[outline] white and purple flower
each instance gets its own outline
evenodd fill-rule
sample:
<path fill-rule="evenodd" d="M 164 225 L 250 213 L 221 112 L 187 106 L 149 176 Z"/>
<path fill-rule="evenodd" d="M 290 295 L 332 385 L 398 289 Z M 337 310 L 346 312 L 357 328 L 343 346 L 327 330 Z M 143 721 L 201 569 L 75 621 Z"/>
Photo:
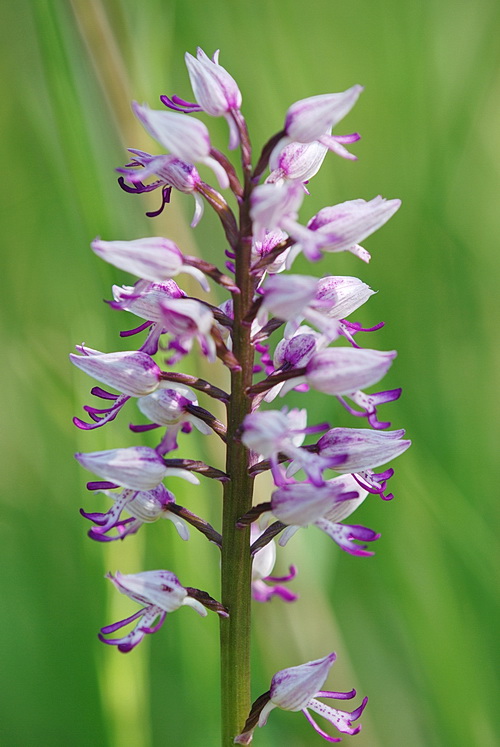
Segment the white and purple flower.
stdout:
<path fill-rule="evenodd" d="M 110 573 L 106 576 L 114 585 L 116 589 L 138 603 L 144 605 L 142 609 L 125 619 L 102 628 L 98 636 L 101 641 L 109 645 L 116 645 L 119 651 L 126 653 L 130 651 L 141 642 L 145 635 L 155 633 L 162 627 L 167 614 L 176 610 L 185 605 L 192 607 L 203 617 L 207 615 L 207 608 L 197 597 L 198 590 L 182 586 L 177 578 L 172 572 L 164 570 L 158 570 L 132 574 Z M 105 638 L 135 620 L 139 620 L 133 630 L 120 638 Z M 220 604 L 209 605 L 222 616 L 228 616 Z M 210 598 L 211 602 L 216 601 Z"/>
<path fill-rule="evenodd" d="M 234 744 L 247 745 L 251 743 L 255 726 L 263 727 L 266 723 L 270 712 L 276 707 L 288 711 L 301 711 L 317 733 L 329 742 L 338 742 L 342 740 L 330 735 L 321 728 L 310 713 L 312 711 L 322 716 L 343 734 L 356 735 L 362 727 L 352 725 L 362 714 L 368 699 L 364 698 L 360 706 L 351 712 L 335 709 L 321 702 L 316 698 L 327 698 L 345 700 L 355 698 L 356 690 L 345 693 L 321 690 L 337 654 L 331 653 L 325 657 L 277 672 L 272 678 L 269 692 L 262 696 L 255 702 L 243 732 L 234 739 Z"/>
<path fill-rule="evenodd" d="M 103 493 L 113 501 L 113 505 L 106 513 L 86 512 L 80 509 L 80 513 L 95 524 L 88 532 L 89 538 L 102 542 L 122 540 L 127 536 L 136 533 L 144 523 L 152 523 L 161 518 L 169 520 L 173 523 L 180 537 L 184 540 L 189 539 L 189 530 L 185 521 L 170 510 L 169 506 L 175 503 L 175 497 L 161 482 L 157 487 L 147 491 L 136 491 L 128 489 L 124 489 L 118 492 L 112 492 L 108 490 L 98 490 L 97 493 Z M 131 515 L 127 518 L 122 518 L 123 510 Z"/>

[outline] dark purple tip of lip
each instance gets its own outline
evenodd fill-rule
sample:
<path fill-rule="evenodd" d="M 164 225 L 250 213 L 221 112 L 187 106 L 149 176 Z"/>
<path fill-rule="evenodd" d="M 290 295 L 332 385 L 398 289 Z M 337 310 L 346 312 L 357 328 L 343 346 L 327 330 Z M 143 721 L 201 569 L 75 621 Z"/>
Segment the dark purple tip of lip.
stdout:
<path fill-rule="evenodd" d="M 93 540 L 99 542 L 109 542 L 121 539 L 123 539 L 123 537 L 119 535 L 113 536 L 109 536 L 103 533 L 96 529 L 90 529 L 87 534 L 88 537 Z"/>
<path fill-rule="evenodd" d="M 144 214 L 148 217 L 156 217 L 162 213 L 165 205 L 170 203 L 170 199 L 172 188 L 171 186 L 164 186 L 162 189 L 162 202 L 159 208 L 155 211 L 149 211 Z"/>
<path fill-rule="evenodd" d="M 134 335 L 150 327 L 154 323 L 149 321 L 144 322 L 144 323 L 133 329 L 129 330 L 122 331 L 119 333 L 120 337 L 126 337 Z M 114 302 L 109 302 L 112 303 Z"/>
<path fill-rule="evenodd" d="M 87 489 L 91 491 L 94 490 L 109 489 L 113 489 L 119 487 L 118 485 L 108 481 L 91 481 L 86 484 Z"/>
<path fill-rule="evenodd" d="M 321 697 L 337 699 L 353 699 L 356 695 L 356 691 L 354 688 L 352 691 L 346 692 L 324 691 L 320 691 L 316 693 L 315 697 Z"/>
<path fill-rule="evenodd" d="M 96 524 L 100 526 L 104 525 L 107 521 L 107 515 L 102 513 L 96 513 L 86 512 L 80 507 L 80 513 L 84 518 L 88 519 Z"/>
<path fill-rule="evenodd" d="M 162 182 L 157 181 L 149 185 L 145 185 L 141 182 L 136 182 L 133 186 L 127 185 L 123 176 L 118 177 L 118 183 L 122 190 L 128 193 L 139 194 L 152 191 L 156 189 L 160 186 Z"/>
<path fill-rule="evenodd" d="M 109 634 L 114 632 L 124 627 L 130 623 L 138 618 L 143 616 L 146 610 L 142 609 L 137 612 L 129 617 L 117 622 L 101 628 L 100 634 Z M 109 640 L 104 640 L 103 642 L 109 643 Z"/>
<path fill-rule="evenodd" d="M 337 135 L 333 136 L 336 141 L 340 143 L 347 143 L 345 144 L 356 142 L 361 139 L 361 135 L 358 133 L 350 133 L 352 134 L 344 135 Z"/>
<path fill-rule="evenodd" d="M 137 425 L 129 424 L 129 428 L 132 432 L 139 433 L 145 432 L 161 427 L 157 424 L 151 424 Z"/>
<path fill-rule="evenodd" d="M 160 95 L 160 101 L 168 108 L 180 112 L 185 113 L 189 113 L 198 111 L 202 111 L 202 108 L 197 103 L 188 102 L 177 96 L 173 95 L 171 98 L 165 95 Z"/>
<path fill-rule="evenodd" d="M 97 386 L 96 386 L 91 389 L 91 394 L 100 398 L 110 400 L 115 400 L 119 398 L 119 395 L 113 394 Z"/>

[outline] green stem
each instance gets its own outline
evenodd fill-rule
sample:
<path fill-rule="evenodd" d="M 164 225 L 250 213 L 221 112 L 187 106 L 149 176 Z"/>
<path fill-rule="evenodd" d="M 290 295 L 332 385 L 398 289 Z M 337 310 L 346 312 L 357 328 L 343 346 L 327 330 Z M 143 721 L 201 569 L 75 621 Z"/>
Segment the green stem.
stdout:
<path fill-rule="evenodd" d="M 233 351 L 242 369 L 231 373 L 231 394 L 228 406 L 226 471 L 231 479 L 224 485 L 222 547 L 222 604 L 229 610 L 229 617 L 221 620 L 221 689 L 222 711 L 222 746 L 227 747 L 233 744 L 234 737 L 242 731 L 251 706 L 250 687 L 250 620 L 252 559 L 250 553 L 250 528 L 237 529 L 236 521 L 252 507 L 253 477 L 248 474 L 249 461 L 247 449 L 241 443 L 239 431 L 244 417 L 251 411 L 251 399 L 246 392 L 252 381 L 254 355 L 249 324 L 243 323 L 253 301 L 254 282 L 250 274 L 251 248 L 251 222 L 249 216 L 249 203 L 250 183 L 246 177 L 246 192 L 240 205 L 240 238 L 236 253 L 235 267 L 236 283 L 240 290 L 239 294 L 233 294 L 234 312 L 233 339 Z"/>

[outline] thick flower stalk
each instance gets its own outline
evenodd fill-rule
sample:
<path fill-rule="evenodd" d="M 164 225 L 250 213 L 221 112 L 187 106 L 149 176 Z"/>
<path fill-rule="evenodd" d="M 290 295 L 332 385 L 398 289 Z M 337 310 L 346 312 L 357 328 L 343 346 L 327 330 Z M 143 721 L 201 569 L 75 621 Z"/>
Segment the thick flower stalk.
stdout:
<path fill-rule="evenodd" d="M 156 143 L 157 154 L 130 148 L 132 160 L 118 170 L 120 187 L 129 194 L 161 191 L 160 209 L 146 214 L 154 218 L 174 199 L 195 198 L 195 211 L 191 226 L 196 228 L 206 208 L 216 211 L 227 246 L 223 255 L 214 258 L 212 243 L 208 259 L 186 255 L 171 239 L 154 235 L 132 240 L 93 239 L 91 249 L 102 259 L 133 276 L 129 285 L 111 287 L 109 307 L 139 317 L 138 325 L 119 333 L 122 338 L 140 339 L 134 349 L 99 351 L 82 344 L 69 356 L 73 364 L 96 382 L 90 393 L 102 402 L 83 406 L 88 420 L 74 417 L 75 426 L 89 432 L 128 414 L 137 445 L 76 454 L 78 462 L 98 478 L 87 483 L 96 505 L 80 512 L 90 522 L 89 537 L 97 542 L 134 541 L 133 536 L 161 530 L 147 525 L 168 518 L 183 541 L 196 529 L 213 545 L 214 563 L 221 566 L 221 601 L 204 591 L 183 585 L 171 570 L 106 574 L 117 590 L 141 606 L 127 618 L 100 628 L 99 640 L 127 653 L 162 627 L 167 614 L 187 604 L 203 615 L 210 609 L 220 615 L 222 745 L 249 744 L 272 710 L 302 711 L 318 735 L 330 743 L 341 739 L 320 727 L 312 713 L 321 715 L 337 732 L 355 736 L 367 698 L 351 713 L 328 706 L 320 698 L 350 699 L 356 694 L 321 690 L 336 654 L 278 671 L 268 690 L 251 705 L 250 630 L 252 601 L 278 605 L 298 601 L 295 565 L 279 570 L 280 550 L 301 528 L 312 526 L 327 534 L 353 561 L 374 555 L 371 543 L 380 538 L 378 531 L 344 521 L 373 496 L 391 499 L 386 487 L 394 469 L 384 467 L 411 445 L 401 429 L 388 431 L 390 423 L 379 418 L 379 409 L 400 397 L 401 389 L 380 389 L 380 382 L 393 364 L 396 351 L 381 351 L 364 343 L 364 333 L 378 330 L 382 322 L 367 328 L 350 318 L 375 292 L 359 277 L 334 275 L 330 254 L 344 251 L 368 263 L 371 254 L 361 244 L 396 213 L 401 203 L 395 199 L 351 200 L 323 208 L 304 224 L 300 215 L 314 177 L 331 152 L 349 160 L 357 159 L 345 146 L 358 142 L 359 134 L 332 134 L 364 89 L 357 84 L 343 92 L 314 96 L 292 103 L 285 115 L 283 129 L 273 135 L 254 159 L 238 86 L 215 52 L 211 59 L 202 49 L 185 57 L 195 102 L 174 95 L 161 97 L 163 110 L 133 103 L 134 113 Z M 222 486 L 220 528 L 176 502 L 175 477 L 197 485 L 202 477 Z M 185 454 L 192 430 L 218 437 L 226 457 L 213 466 Z M 240 168 L 213 146 L 204 117 L 224 117 L 229 127 L 229 149 L 239 148 Z M 188 296 L 181 286 L 184 273 L 193 276 L 207 293 L 215 283 L 226 295 L 224 302 Z M 308 424 L 306 394 L 311 388 L 325 397 L 326 422 Z M 192 372 L 179 371 L 192 352 L 204 358 L 209 381 Z M 269 472 L 275 487 L 254 502 L 254 480 L 261 472 Z M 318 263 L 314 275 L 289 273 L 297 254 Z M 335 406 L 362 420 L 365 427 L 338 427 Z M 273 400 L 297 391 L 305 406 L 275 408 Z M 215 383 L 218 367 L 227 367 L 230 384 L 228 392 Z M 224 423 L 210 411 L 213 399 L 226 406 Z M 217 182 L 203 181 L 198 166 L 210 168 Z M 141 434 L 148 432 L 153 445 L 140 444 Z M 165 564 L 170 564 L 167 542 Z"/>

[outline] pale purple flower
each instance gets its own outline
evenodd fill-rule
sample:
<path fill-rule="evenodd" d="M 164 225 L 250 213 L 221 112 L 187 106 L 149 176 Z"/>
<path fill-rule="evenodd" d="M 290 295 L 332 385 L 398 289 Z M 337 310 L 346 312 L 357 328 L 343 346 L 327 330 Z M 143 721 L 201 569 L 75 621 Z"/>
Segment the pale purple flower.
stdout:
<path fill-rule="evenodd" d="M 318 279 L 310 276 L 296 275 L 282 275 L 267 278 L 262 287 L 263 296 L 261 317 L 265 311 L 269 311 L 275 316 L 286 321 L 285 337 L 291 337 L 304 319 L 328 335 L 331 342 L 342 332 L 352 341 L 351 326 L 355 332 L 357 327 L 342 320 L 360 306 L 374 293 L 363 281 L 353 277 L 329 276 Z"/>
<path fill-rule="evenodd" d="M 88 405 L 83 408 L 90 416 L 92 423 L 88 423 L 77 417 L 73 418 L 74 425 L 84 430 L 93 430 L 115 419 L 123 406 L 131 396 L 143 396 L 153 391 L 159 385 L 161 378 L 161 371 L 149 355 L 143 351 L 123 351 L 105 354 L 82 345 L 76 347 L 83 355 L 70 354 L 70 359 L 73 364 L 97 380 L 119 390 L 121 394 L 115 395 L 99 387 L 93 387 L 91 393 L 100 398 L 112 402 L 110 406 L 103 408 L 98 408 Z"/>
<path fill-rule="evenodd" d="M 106 542 L 124 539 L 128 535 L 135 534 L 144 523 L 152 523 L 161 518 L 170 520 L 174 525 L 180 537 L 184 540 L 189 539 L 189 530 L 184 520 L 169 510 L 169 505 L 175 504 L 175 497 L 161 482 L 156 488 L 146 491 L 136 491 L 128 489 L 124 489 L 118 492 L 112 492 L 108 490 L 99 490 L 95 492 L 106 494 L 114 503 L 106 513 L 89 513 L 80 508 L 80 513 L 96 525 L 89 530 L 88 534 L 90 538 L 102 542 Z M 130 518 L 122 518 L 123 510 L 130 514 Z"/>
<path fill-rule="evenodd" d="M 290 338 L 285 337 L 277 343 L 273 357 L 273 367 L 270 368 L 269 375 L 305 366 L 316 352 L 329 344 L 330 338 L 312 329 L 306 325 L 301 325 Z M 294 388 L 301 392 L 310 389 L 305 382 L 298 383 L 294 378 L 274 385 L 267 393 L 264 398 L 266 402 L 272 402 L 278 395 L 283 396 Z"/>
<path fill-rule="evenodd" d="M 167 467 L 164 461 L 153 448 L 145 446 L 137 446 L 86 453 L 76 453 L 75 457 L 83 467 L 93 472 L 103 479 L 106 483 L 89 483 L 90 489 L 103 487 L 107 488 L 119 486 L 133 490 L 146 491 L 156 488 L 167 475 L 180 477 L 194 484 L 199 484 L 199 479 L 191 472 L 187 470 Z"/>
<path fill-rule="evenodd" d="M 189 412 L 188 407 L 192 405 L 198 405 L 197 398 L 189 388 L 179 384 L 165 382 L 164 386 L 149 395 L 139 398 L 137 402 L 139 410 L 157 426 L 166 426 L 166 431 L 161 443 L 157 448 L 158 453 L 163 455 L 177 448 L 177 435 L 181 430 L 185 430 L 187 425 L 194 425 L 202 434 L 209 435 L 213 432 L 204 421 Z M 142 426 L 136 427 L 132 426 L 132 429 L 138 431 L 143 430 Z"/>
<path fill-rule="evenodd" d="M 253 233 L 255 241 L 263 241 L 266 233 L 278 229 L 293 235 L 307 230 L 297 222 L 298 212 L 303 200 L 304 192 L 302 185 L 294 181 L 283 184 L 263 184 L 256 187 L 252 194 L 250 215 L 253 222 Z"/>
<path fill-rule="evenodd" d="M 271 495 L 271 509 L 274 516 L 284 524 L 295 526 L 307 526 L 315 522 L 321 517 L 339 501 L 350 500 L 358 498 L 360 490 L 356 483 L 348 484 L 346 480 L 333 479 L 326 481 L 321 485 L 315 485 L 308 482 L 289 482 L 278 487 Z"/>
<path fill-rule="evenodd" d="M 379 539 L 381 535 L 366 527 L 358 525 L 347 525 L 340 522 L 352 514 L 362 504 L 369 492 L 361 487 L 354 475 L 342 475 L 325 482 L 323 486 L 315 488 L 307 483 L 298 483 L 284 486 L 274 493 L 271 500 L 273 514 L 281 521 L 288 525 L 279 539 L 279 545 L 284 546 L 299 528 L 313 525 L 323 531 L 345 551 L 354 556 L 365 557 L 375 554 L 366 549 L 366 545 L 355 544 L 359 542 L 370 542 Z"/>
<path fill-rule="evenodd" d="M 188 163 L 203 163 L 212 169 L 218 180 L 221 188 L 229 187 L 229 181 L 226 171 L 211 155 L 211 145 L 210 138 L 207 128 L 201 121 L 177 112 L 153 110 L 148 107 L 134 102 L 133 108 L 136 115 L 150 135 L 175 156 Z"/>
<path fill-rule="evenodd" d="M 195 99 L 203 111 L 212 116 L 224 116 L 228 124 L 230 132 L 229 148 L 233 149 L 237 147 L 240 141 L 239 133 L 233 114 L 240 109 L 242 100 L 240 91 L 234 79 L 219 63 L 219 49 L 215 53 L 212 60 L 198 46 L 196 58 L 186 52 L 185 59 Z"/>
<path fill-rule="evenodd" d="M 406 432 L 402 429 L 386 432 L 368 429 L 344 428 L 333 428 L 323 435 L 319 440 L 317 445 L 318 453 L 323 456 L 339 456 L 339 461 L 335 469 L 341 473 L 355 473 L 378 467 L 394 459 L 406 451 L 412 443 L 409 439 L 402 439 Z"/>
<path fill-rule="evenodd" d="M 336 459 L 330 461 L 300 448 L 306 434 L 314 433 L 325 429 L 326 424 L 306 427 L 307 413 L 305 409 L 300 410 L 283 408 L 282 410 L 270 410 L 251 413 L 244 418 L 241 439 L 246 447 L 269 459 L 274 480 L 280 486 L 283 482 L 283 477 L 279 467 L 278 455 L 283 452 L 287 457 L 299 462 L 311 481 L 316 485 L 323 485 L 322 471 L 329 466 L 334 467 Z"/>
<path fill-rule="evenodd" d="M 319 141 L 328 147 L 332 147 L 331 136 L 325 135 L 342 119 L 347 115 L 354 105 L 363 89 L 361 85 L 356 85 L 340 93 L 318 95 L 299 100 L 290 106 L 285 116 L 285 131 L 288 137 L 292 140 L 304 143 Z"/>
<path fill-rule="evenodd" d="M 273 596 L 277 596 L 287 602 L 295 601 L 298 596 L 282 585 L 280 585 L 291 580 L 295 577 L 297 572 L 295 566 L 291 566 L 287 575 L 281 577 L 271 576 L 276 560 L 276 545 L 274 540 L 272 540 L 262 548 L 257 551 L 253 557 L 252 568 L 252 596 L 255 601 L 262 602 L 268 602 Z M 264 530 L 259 527 L 258 523 L 252 523 L 251 528 L 251 544 L 261 535 Z M 271 585 L 269 582 L 277 585 Z"/>
<path fill-rule="evenodd" d="M 282 243 L 288 238 L 287 234 L 279 229 L 275 229 L 264 234 L 262 240 L 252 242 L 252 264 L 254 264 L 264 257 L 277 246 Z M 266 265 L 265 272 L 269 274 L 273 274 L 281 272 L 285 269 L 286 262 L 290 248 L 283 250 L 273 262 Z"/>
<path fill-rule="evenodd" d="M 341 473 L 346 472 L 354 473 L 355 478 L 360 485 L 371 493 L 379 494 L 384 500 L 389 500 L 394 496 L 385 493 L 387 481 L 392 477 L 394 470 L 388 469 L 381 473 L 374 473 L 372 469 L 387 463 L 407 450 L 411 444 L 410 440 L 402 438 L 406 432 L 402 429 L 390 432 L 382 432 L 378 430 L 341 428 L 335 428 L 327 432 L 318 442 L 316 449 L 320 456 L 333 458 L 338 457 L 338 463 L 335 470 Z M 290 465 L 288 475 L 299 469 L 298 465 Z M 340 457 L 343 452 L 344 458 Z"/>
<path fill-rule="evenodd" d="M 162 283 L 150 283 L 138 295 L 134 286 L 121 286 L 113 285 L 112 289 L 114 301 L 109 304 L 114 308 L 126 310 L 145 320 L 155 323 L 159 323 L 163 321 L 163 314 L 161 308 L 161 302 L 175 298 L 184 298 L 186 295 L 173 280 L 168 280 Z"/>
<path fill-rule="evenodd" d="M 345 397 L 338 396 L 338 400 L 351 414 L 357 417 L 366 417 L 368 422 L 372 428 L 379 429 L 390 427 L 391 423 L 387 421 L 379 421 L 378 416 L 377 409 L 379 405 L 388 403 L 397 400 L 401 396 L 402 390 L 401 388 L 390 390 L 386 390 L 379 392 L 368 394 L 361 391 L 353 392 L 345 395 L 362 409 L 360 410 L 355 409 L 346 401 Z"/>
<path fill-rule="evenodd" d="M 264 312 L 269 312 L 274 316 L 285 321 L 291 321 L 300 316 L 304 317 L 304 311 L 309 308 L 315 296 L 318 279 L 311 276 L 285 274 L 287 275 L 274 275 L 266 278 L 261 288 L 262 298 L 261 309 L 259 313 L 259 320 L 264 321 L 266 317 Z"/>
<path fill-rule="evenodd" d="M 81 345 L 76 348 L 84 355 L 69 354 L 70 359 L 73 364 L 95 379 L 129 396 L 139 397 L 147 395 L 154 391 L 158 386 L 161 380 L 161 370 L 150 356 L 144 352 L 132 351 L 122 351 L 111 353 L 103 353 Z"/>
<path fill-rule="evenodd" d="M 328 151 L 328 147 L 317 141 L 306 143 L 295 142 L 285 137 L 276 145 L 271 154 L 269 161 L 270 174 L 265 182 L 279 184 L 287 180 L 305 182 L 309 181 L 319 170 Z"/>
<path fill-rule="evenodd" d="M 358 244 L 369 236 L 388 221 L 400 207 L 401 201 L 397 199 L 388 200 L 378 196 L 369 201 L 358 199 L 352 200 L 322 209 L 309 221 L 306 228 L 302 227 L 298 230 L 291 225 L 289 232 L 297 242 L 292 249 L 288 259 L 289 266 L 301 249 L 309 260 L 317 260 L 321 258 L 323 252 L 331 252 L 348 251 L 354 254 L 367 263 L 370 259 L 370 254 Z"/>
<path fill-rule="evenodd" d="M 168 299 L 161 303 L 164 329 L 172 335 L 174 339 L 169 345 L 169 349 L 176 351 L 176 356 L 169 362 L 174 362 L 191 350 L 194 340 L 197 340 L 204 355 L 213 363 L 216 359 L 216 346 L 211 332 L 214 321 L 213 313 L 208 307 L 195 299 L 187 298 L 180 299 Z"/>
<path fill-rule="evenodd" d="M 174 298 L 182 298 L 186 295 L 173 280 L 168 280 L 162 283 L 149 283 L 143 289 L 138 291 L 136 286 L 112 286 L 114 300 L 109 302 L 111 307 L 120 310 L 126 310 L 148 321 L 136 328 L 120 333 L 121 337 L 128 337 L 149 328 L 148 337 L 140 348 L 142 352 L 154 355 L 158 351 L 160 335 L 165 331 L 163 327 L 163 319 L 162 302 Z"/>
<path fill-rule="evenodd" d="M 144 607 L 138 612 L 128 618 L 102 628 L 98 636 L 103 643 L 117 646 L 119 651 L 126 653 L 133 649 L 145 636 L 158 631 L 164 623 L 167 614 L 176 610 L 185 605 L 191 606 L 202 616 L 207 616 L 207 610 L 198 600 L 189 595 L 188 589 L 182 586 L 177 578 L 172 572 L 164 570 L 158 570 L 132 574 L 122 574 L 118 572 L 113 576 L 110 572 L 106 577 L 114 584 L 116 589 Z M 139 620 L 133 630 L 121 638 L 105 638 L 105 636 L 111 634 L 135 620 Z"/>
<path fill-rule="evenodd" d="M 98 238 L 91 243 L 91 247 L 96 254 L 109 263 L 138 277 L 145 281 L 151 281 L 155 283 L 162 283 L 182 272 L 190 274 L 197 279 L 204 290 L 209 291 L 208 282 L 204 274 L 197 268 L 184 264 L 184 258 L 181 251 L 173 241 L 162 237 L 150 237 L 129 241 L 104 241 Z M 136 287 L 137 296 L 143 288 Z M 148 283 L 143 283 L 145 289 Z"/>
<path fill-rule="evenodd" d="M 321 729 L 309 712 L 311 710 L 327 719 L 340 733 L 354 735 L 360 731 L 361 726 L 353 726 L 353 722 L 361 716 L 368 699 L 364 698 L 360 706 L 351 712 L 337 710 L 321 702 L 316 698 L 328 698 L 346 700 L 356 696 L 355 689 L 347 693 L 327 691 L 321 689 L 336 658 L 335 652 L 328 656 L 277 672 L 272 679 L 269 692 L 255 702 L 256 710 L 251 713 L 247 723 L 250 726 L 234 739 L 234 744 L 247 745 L 251 743 L 254 729 L 257 722 L 260 728 L 265 725 L 270 712 L 276 707 L 289 711 L 301 711 L 316 731 L 329 742 L 337 742 L 341 741 Z"/>
<path fill-rule="evenodd" d="M 341 395 L 371 386 L 379 381 L 387 372 L 397 354 L 396 351 L 383 351 L 342 347 L 331 347 L 316 353 L 311 359 L 306 367 L 305 380 L 311 387 L 321 392 L 334 395 Z"/>
<path fill-rule="evenodd" d="M 306 325 L 302 325 L 296 329 L 292 336 L 284 338 L 278 342 L 273 355 L 274 370 L 277 371 L 303 367 L 307 364 L 316 351 L 321 348 L 326 338 L 318 332 L 314 330 Z"/>
<path fill-rule="evenodd" d="M 195 202 L 195 213 L 190 227 L 195 227 L 200 221 L 204 211 L 204 203 L 198 192 L 199 187 L 202 181 L 195 166 L 172 155 L 164 155 L 156 156 L 137 149 L 127 149 L 134 157 L 132 161 L 124 167 L 116 170 L 122 175 L 118 181 L 122 189 L 129 193 L 140 194 L 160 188 L 162 192 L 162 202 L 158 210 L 145 213 L 149 217 L 154 217 L 160 214 L 165 206 L 170 202 L 170 196 L 172 188 L 184 193 L 192 194 Z M 155 181 L 146 185 L 142 182 L 152 176 L 157 177 Z M 128 186 L 126 182 L 134 186 Z"/>

